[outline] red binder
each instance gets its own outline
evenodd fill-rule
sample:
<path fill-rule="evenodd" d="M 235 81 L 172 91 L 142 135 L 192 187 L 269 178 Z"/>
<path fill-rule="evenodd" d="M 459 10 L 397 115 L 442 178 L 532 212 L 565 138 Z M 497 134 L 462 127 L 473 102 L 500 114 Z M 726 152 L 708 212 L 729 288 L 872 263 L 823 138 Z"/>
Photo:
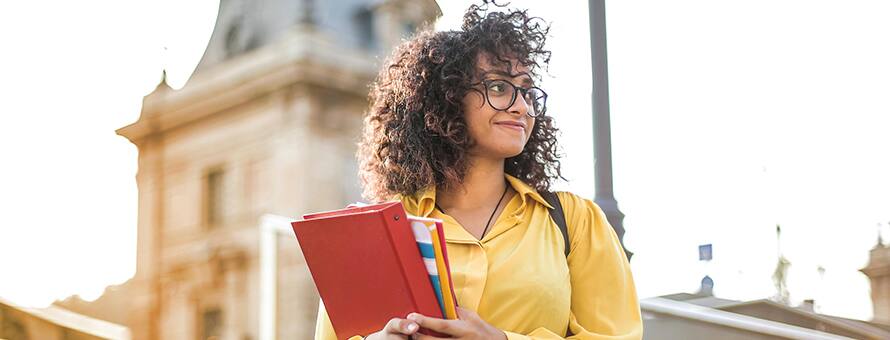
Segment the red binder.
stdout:
<path fill-rule="evenodd" d="M 305 215 L 302 221 L 293 222 L 292 226 L 312 276 L 338 338 L 345 339 L 355 335 L 365 336 L 381 329 L 392 317 L 405 318 L 411 311 L 434 317 L 443 318 L 427 272 L 401 202 L 379 204 Z M 443 336 L 427 329 L 420 329 L 423 334 Z"/>

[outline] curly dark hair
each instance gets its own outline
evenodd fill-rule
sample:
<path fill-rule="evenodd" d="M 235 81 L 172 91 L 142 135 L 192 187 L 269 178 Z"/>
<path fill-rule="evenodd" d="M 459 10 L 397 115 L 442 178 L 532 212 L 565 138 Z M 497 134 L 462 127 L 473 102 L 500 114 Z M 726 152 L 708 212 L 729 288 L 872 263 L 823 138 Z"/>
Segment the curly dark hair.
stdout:
<path fill-rule="evenodd" d="M 513 68 L 514 61 L 526 67 L 535 79 L 540 79 L 539 70 L 548 66 L 551 52 L 543 48 L 550 27 L 542 19 L 529 16 L 525 10 L 488 11 L 489 4 L 505 8 L 491 0 L 483 0 L 482 5 L 471 5 L 463 16 L 462 30 L 441 32 L 423 31 L 401 44 L 386 61 L 372 86 L 370 94 L 371 107 L 365 117 L 363 134 L 357 154 L 365 198 L 374 201 L 385 201 L 395 194 L 412 195 L 431 185 L 448 188 L 461 184 L 469 167 L 468 150 L 475 144 L 470 140 L 462 106 L 462 99 L 472 88 L 481 75 L 477 65 L 477 56 L 487 56 L 493 65 Z M 520 179 L 538 190 L 549 190 L 552 180 L 562 178 L 556 140 L 557 131 L 550 116 L 538 116 L 529 140 L 521 153 L 505 160 L 505 172 Z"/>

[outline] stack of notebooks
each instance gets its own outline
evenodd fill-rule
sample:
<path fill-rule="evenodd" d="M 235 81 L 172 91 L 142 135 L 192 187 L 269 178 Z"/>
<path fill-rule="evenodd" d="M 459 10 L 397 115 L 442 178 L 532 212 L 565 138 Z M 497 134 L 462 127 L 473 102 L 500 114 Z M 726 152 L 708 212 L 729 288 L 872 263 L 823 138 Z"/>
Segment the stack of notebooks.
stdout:
<path fill-rule="evenodd" d="M 457 319 L 457 303 L 452 284 L 442 221 L 407 215 L 399 201 L 381 204 L 358 206 L 333 211 L 304 215 L 303 220 L 291 223 L 307 264 L 338 338 L 345 339 L 355 335 L 366 335 L 381 330 L 391 318 L 405 318 L 411 311 L 436 318 Z M 444 335 L 422 328 L 420 333 L 437 336 Z"/>

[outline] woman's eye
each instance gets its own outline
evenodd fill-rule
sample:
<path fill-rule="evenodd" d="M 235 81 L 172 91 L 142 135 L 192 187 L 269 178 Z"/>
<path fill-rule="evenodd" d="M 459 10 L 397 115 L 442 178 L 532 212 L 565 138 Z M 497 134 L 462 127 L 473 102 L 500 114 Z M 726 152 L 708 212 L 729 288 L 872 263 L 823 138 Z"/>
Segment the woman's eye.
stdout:
<path fill-rule="evenodd" d="M 503 82 L 497 81 L 498 82 L 493 82 L 489 84 L 488 88 L 491 93 L 497 94 L 501 94 L 506 92 L 507 88 L 505 84 Z"/>

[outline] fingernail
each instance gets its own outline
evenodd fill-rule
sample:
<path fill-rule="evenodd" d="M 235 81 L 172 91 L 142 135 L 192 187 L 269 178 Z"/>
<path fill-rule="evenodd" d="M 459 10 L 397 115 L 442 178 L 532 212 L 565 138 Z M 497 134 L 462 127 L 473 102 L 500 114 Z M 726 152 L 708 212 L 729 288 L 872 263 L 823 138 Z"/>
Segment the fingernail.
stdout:
<path fill-rule="evenodd" d="M 418 321 L 419 320 L 419 316 L 416 314 L 412 314 L 414 313 L 407 315 L 407 319 L 414 321 Z"/>
<path fill-rule="evenodd" d="M 418 324 L 411 323 L 406 327 L 408 332 L 412 332 L 416 330 L 418 326 L 416 325 Z"/>

